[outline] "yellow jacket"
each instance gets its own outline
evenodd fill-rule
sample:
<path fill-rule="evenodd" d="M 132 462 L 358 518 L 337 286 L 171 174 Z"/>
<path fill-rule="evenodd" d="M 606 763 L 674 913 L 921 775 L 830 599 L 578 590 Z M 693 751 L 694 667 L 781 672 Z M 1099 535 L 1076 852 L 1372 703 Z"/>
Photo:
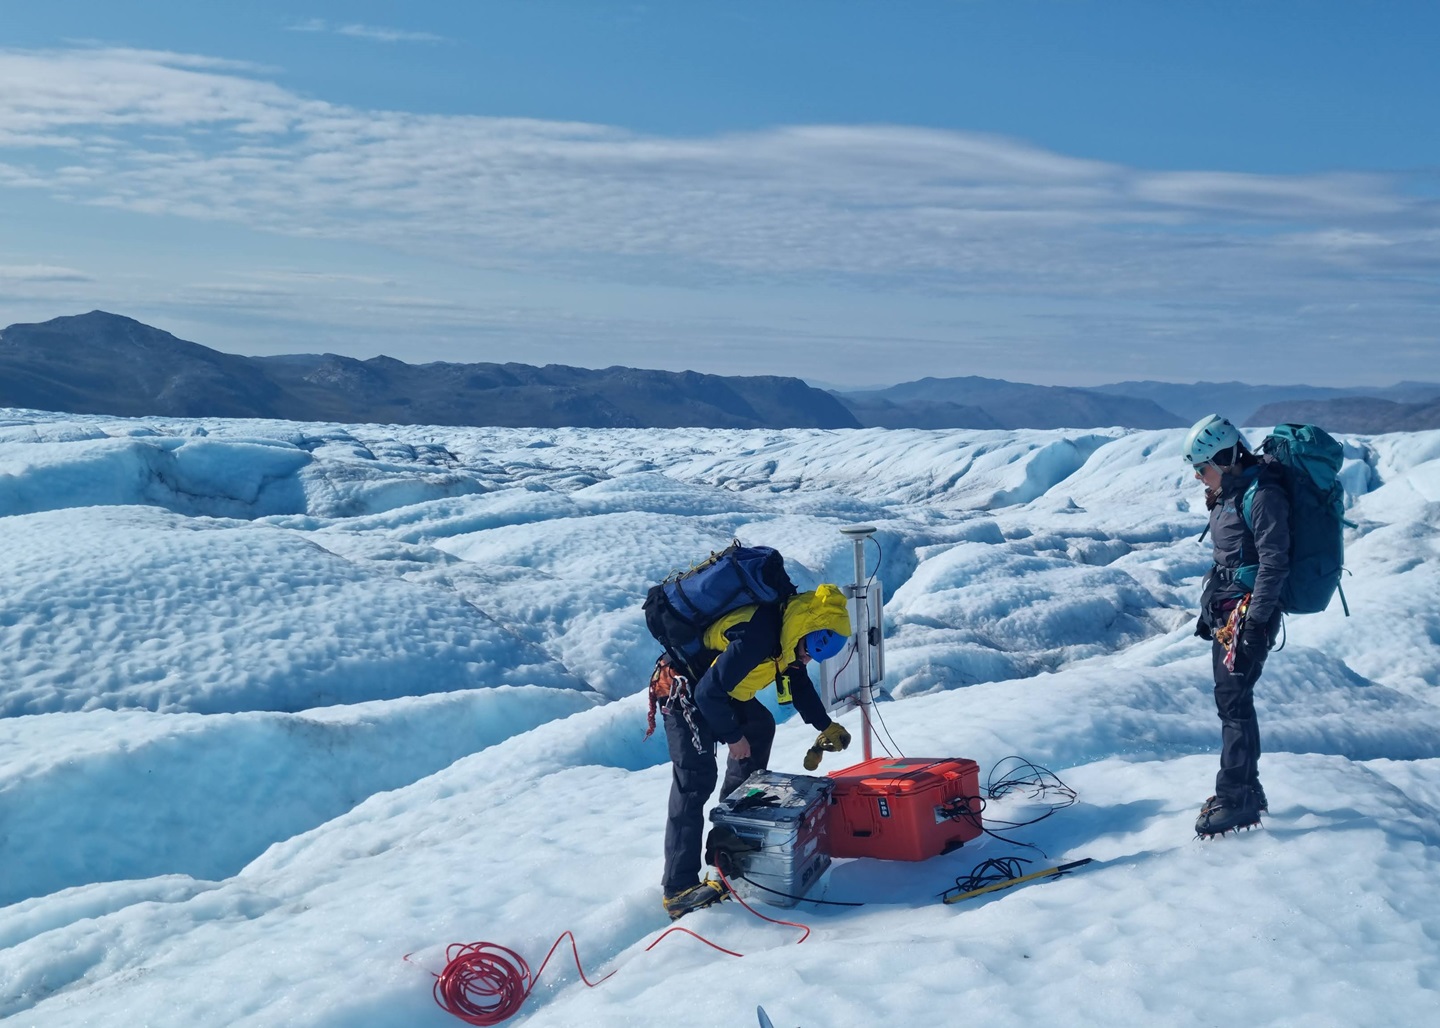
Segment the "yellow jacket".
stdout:
<path fill-rule="evenodd" d="M 810 632 L 827 629 L 848 637 L 852 631 L 847 602 L 841 590 L 834 584 L 822 583 L 816 590 L 797 594 L 785 601 L 782 610 L 780 653 L 778 657 L 763 661 L 743 678 L 728 694 L 741 701 L 754 697 L 759 691 L 778 678 L 783 668 L 795 661 L 797 647 L 801 639 Z M 730 644 L 725 632 L 737 624 L 749 621 L 758 608 L 751 604 L 725 615 L 707 628 L 703 639 L 705 647 L 722 652 Z"/>

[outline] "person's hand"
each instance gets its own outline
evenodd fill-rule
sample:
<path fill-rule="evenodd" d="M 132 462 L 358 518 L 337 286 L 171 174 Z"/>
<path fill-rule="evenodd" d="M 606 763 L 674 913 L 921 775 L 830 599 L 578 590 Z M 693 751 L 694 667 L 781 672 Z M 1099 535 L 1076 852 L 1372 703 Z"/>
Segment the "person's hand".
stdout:
<path fill-rule="evenodd" d="M 1239 636 L 1237 647 L 1238 651 L 1244 655 L 1246 659 L 1251 661 L 1262 658 L 1268 653 L 1270 642 L 1266 625 L 1247 624 L 1242 629 Z"/>
<path fill-rule="evenodd" d="M 747 738 L 742 736 L 738 741 L 728 744 L 729 755 L 732 760 L 739 761 L 743 761 L 747 759 L 751 756 L 751 748 Z"/>
<path fill-rule="evenodd" d="M 815 746 L 825 751 L 836 752 L 845 750 L 850 743 L 851 739 L 850 733 L 838 722 L 833 722 L 818 734 Z"/>
<path fill-rule="evenodd" d="M 852 738 L 847 730 L 837 722 L 833 722 L 818 734 L 815 742 L 807 752 L 803 760 L 803 766 L 808 771 L 813 771 L 818 768 L 824 752 L 839 752 L 847 748 Z"/>

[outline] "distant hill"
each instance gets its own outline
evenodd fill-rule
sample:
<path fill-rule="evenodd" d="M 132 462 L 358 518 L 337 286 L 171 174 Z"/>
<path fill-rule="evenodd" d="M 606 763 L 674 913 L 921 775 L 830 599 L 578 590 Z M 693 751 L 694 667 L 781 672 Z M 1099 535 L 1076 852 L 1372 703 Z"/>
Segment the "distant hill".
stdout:
<path fill-rule="evenodd" d="M 1178 427 L 1192 423 L 1148 399 L 1108 394 L 1086 389 L 1033 385 L 973 376 L 950 378 L 926 378 L 878 390 L 837 394 L 863 424 L 881 427 L 963 428 L 1083 428 L 1117 426 L 1144 428 Z"/>
<path fill-rule="evenodd" d="M 1436 406 L 1440 401 L 1440 383 L 1404 381 L 1388 387 L 1321 387 L 1302 385 L 1251 385 L 1237 382 L 1184 384 L 1148 381 L 1131 381 L 1086 388 L 1047 387 L 972 376 L 956 378 L 927 378 L 877 390 L 834 392 L 863 425 L 880 427 L 959 428 L 1079 428 L 1112 426 L 1155 428 L 1189 426 L 1209 413 L 1221 413 L 1243 425 L 1263 426 L 1288 421 L 1317 424 L 1342 432 L 1373 433 L 1437 428 Z"/>
<path fill-rule="evenodd" d="M 249 357 L 221 353 L 120 315 L 96 311 L 37 324 L 17 324 L 0 331 L 0 405 L 96 414 L 279 418 L 306 421 L 531 427 L 603 427 L 852 428 L 860 424 L 838 399 L 795 378 L 771 376 L 733 377 L 612 367 L 600 371 L 555 365 L 435 363 L 414 366 L 385 356 L 362 361 L 333 354 Z"/>
<path fill-rule="evenodd" d="M 1287 422 L 1316 424 L 1329 431 L 1365 434 L 1378 434 L 1401 431 L 1416 431 L 1440 428 L 1440 399 L 1419 403 L 1402 403 L 1371 397 L 1344 397 L 1326 400 L 1279 402 L 1262 407 L 1253 414 L 1249 424 L 1268 425 Z"/>
<path fill-rule="evenodd" d="M 281 389 L 247 358 L 221 353 L 127 318 L 97 311 L 84 315 L 58 318 L 39 324 L 17 324 L 0 331 L 0 404 L 48 410 L 128 416 L 159 414 L 175 416 L 272 417 L 285 400 Z"/>
<path fill-rule="evenodd" d="M 855 394 L 835 394 L 861 424 L 867 427 L 935 429 L 948 428 L 999 429 L 1004 427 L 998 420 L 981 407 L 947 402 L 917 401 L 900 402 Z"/>
<path fill-rule="evenodd" d="M 1278 423 L 1260 411 L 1273 405 L 1291 403 L 1311 403 L 1353 397 L 1365 397 L 1402 403 L 1423 403 L 1440 397 L 1440 383 L 1402 382 L 1390 387 L 1320 387 L 1301 385 L 1251 385 L 1237 382 L 1184 384 L 1149 381 L 1129 381 L 1093 387 L 1092 391 L 1148 399 L 1176 413 L 1189 425 L 1210 413 L 1221 413 L 1240 424 L 1263 425 Z"/>
<path fill-rule="evenodd" d="M 220 352 L 122 316 L 96 311 L 35 324 L 14 324 L 0 331 L 0 405 L 119 416 L 250 417 L 305 421 L 529 427 L 909 428 L 940 429 L 1090 428 L 1115 426 L 1154 429 L 1186 426 L 1208 413 L 1221 412 L 1245 425 L 1266 425 L 1286 421 L 1313 422 L 1336 431 L 1370 433 L 1440 428 L 1440 383 L 1406 382 L 1380 389 L 1202 383 L 1125 382 L 1085 389 L 1034 385 L 980 377 L 926 378 L 874 391 L 823 391 L 793 377 L 723 376 L 614 367 L 596 370 L 556 365 L 431 363 L 417 366 L 384 356 L 363 360 L 331 354 L 248 357 Z"/>

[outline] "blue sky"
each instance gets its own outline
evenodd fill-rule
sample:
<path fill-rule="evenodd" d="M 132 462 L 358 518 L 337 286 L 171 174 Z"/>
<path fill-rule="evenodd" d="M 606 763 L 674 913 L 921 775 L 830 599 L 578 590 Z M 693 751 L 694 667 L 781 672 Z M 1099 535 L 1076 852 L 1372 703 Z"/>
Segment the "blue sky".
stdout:
<path fill-rule="evenodd" d="M 801 2 L 621 4 L 565 2 L 144 4 L 112 2 L 9 6 L 0 33 L 0 325 L 105 308 L 238 353 L 339 352 L 361 357 L 687 368 L 727 374 L 792 374 L 842 386 L 970 374 L 1076 386 L 1136 378 L 1378 383 L 1440 377 L 1440 60 L 1440 6 L 1432 3 Z"/>

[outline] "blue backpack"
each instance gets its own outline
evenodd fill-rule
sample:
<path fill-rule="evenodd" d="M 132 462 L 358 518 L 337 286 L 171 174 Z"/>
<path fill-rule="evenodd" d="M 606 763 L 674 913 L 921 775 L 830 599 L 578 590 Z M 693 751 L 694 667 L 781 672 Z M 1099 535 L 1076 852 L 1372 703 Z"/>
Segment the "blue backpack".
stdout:
<path fill-rule="evenodd" d="M 664 648 L 674 667 L 695 682 L 700 678 L 719 654 L 703 645 L 704 630 L 724 615 L 749 604 L 775 604 L 797 592 L 785 569 L 782 555 L 771 547 L 743 547 L 737 540 L 724 550 L 710 555 L 708 559 L 684 572 L 676 572 L 649 590 L 643 606 L 648 631 Z"/>
<path fill-rule="evenodd" d="M 1280 610 L 1293 615 L 1324 611 L 1338 590 L 1346 616 L 1350 614 L 1340 584 L 1344 560 L 1343 531 L 1344 489 L 1338 478 L 1343 460 L 1343 446 L 1323 430 L 1313 425 L 1281 424 L 1261 442 L 1260 452 L 1272 456 L 1283 469 L 1290 510 L 1290 570 L 1280 597 Z M 1251 512 L 1256 484 L 1252 484 L 1242 497 L 1241 512 L 1247 526 L 1253 531 Z"/>

